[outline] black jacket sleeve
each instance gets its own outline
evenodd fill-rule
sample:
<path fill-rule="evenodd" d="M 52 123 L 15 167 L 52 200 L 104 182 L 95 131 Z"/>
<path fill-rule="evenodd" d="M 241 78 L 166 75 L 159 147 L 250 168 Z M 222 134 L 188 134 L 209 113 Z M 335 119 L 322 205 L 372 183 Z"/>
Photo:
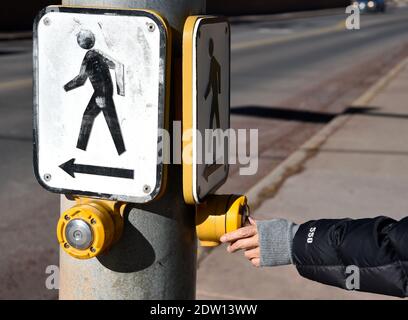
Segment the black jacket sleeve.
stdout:
<path fill-rule="evenodd" d="M 390 218 L 384 217 L 378 217 L 371 219 L 350 220 L 352 219 L 310 221 L 300 226 L 294 238 L 292 255 L 293 261 L 301 275 L 309 279 L 329 285 L 351 290 L 357 290 L 401 297 L 408 297 L 408 217 L 398 222 Z"/>

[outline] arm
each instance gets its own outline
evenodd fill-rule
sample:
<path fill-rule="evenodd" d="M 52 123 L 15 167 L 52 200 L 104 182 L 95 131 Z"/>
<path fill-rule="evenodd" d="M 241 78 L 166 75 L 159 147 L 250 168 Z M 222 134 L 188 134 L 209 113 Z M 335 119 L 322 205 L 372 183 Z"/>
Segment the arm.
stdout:
<path fill-rule="evenodd" d="M 213 67 L 213 63 L 211 63 L 210 70 L 210 76 L 208 84 L 205 92 L 204 95 L 205 100 L 207 100 L 208 97 L 211 91 L 212 84 L 213 78 L 213 73 L 214 69 Z"/>
<path fill-rule="evenodd" d="M 211 82 L 209 82 L 204 95 L 205 100 L 207 100 L 208 97 L 210 93 L 211 89 Z"/>
<path fill-rule="evenodd" d="M 118 62 L 115 66 L 115 73 L 116 77 L 117 91 L 119 95 L 124 96 L 125 96 L 125 86 L 124 71 L 124 66 L 123 64 Z"/>
<path fill-rule="evenodd" d="M 69 82 L 64 86 L 64 90 L 67 92 L 77 88 L 84 85 L 88 77 L 86 73 L 87 58 L 85 57 L 81 65 L 80 71 L 78 76 L 77 76 L 72 80 Z"/>
<path fill-rule="evenodd" d="M 222 86 L 221 79 L 222 81 L 221 76 L 221 68 L 219 64 L 217 62 L 217 77 L 218 89 L 218 93 L 221 94 L 221 84 Z"/>
<path fill-rule="evenodd" d="M 301 275 L 309 279 L 326 284 L 348 289 L 347 280 L 351 274 L 346 272 L 346 267 L 355 266 L 359 268 L 359 286 L 356 290 L 402 297 L 408 296 L 408 217 L 399 222 L 386 217 L 376 217 L 378 218 L 353 220 L 349 219 L 337 220 L 320 220 L 308 222 L 300 226 L 293 240 L 293 261 Z"/>
<path fill-rule="evenodd" d="M 342 288 L 402 297 L 408 296 L 408 217 L 399 222 L 385 217 L 354 220 L 348 219 L 311 221 L 299 226 L 283 219 L 267 221 L 258 221 L 253 223 L 254 227 L 246 227 L 221 237 L 221 242 L 232 242 L 227 251 L 234 252 L 241 249 L 245 250 L 245 256 L 256 266 L 273 266 L 289 264 L 293 263 L 301 275 L 311 280 Z M 348 280 L 353 273 L 346 270 L 351 266 L 358 267 L 358 273 L 359 282 L 358 287 L 348 288 Z M 248 228 L 252 228 L 249 233 Z"/>
<path fill-rule="evenodd" d="M 98 50 L 98 53 L 102 55 L 110 69 L 114 69 L 115 73 L 117 89 L 118 94 L 122 96 L 125 96 L 125 84 L 124 65 L 121 63 L 102 52 Z"/>

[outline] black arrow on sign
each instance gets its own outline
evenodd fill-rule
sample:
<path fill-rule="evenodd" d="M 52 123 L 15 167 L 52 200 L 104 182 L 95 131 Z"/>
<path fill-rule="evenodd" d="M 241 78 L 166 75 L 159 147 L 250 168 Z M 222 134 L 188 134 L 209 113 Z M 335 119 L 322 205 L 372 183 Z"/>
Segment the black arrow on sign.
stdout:
<path fill-rule="evenodd" d="M 134 171 L 126 169 L 114 168 L 105 167 L 89 165 L 75 164 L 75 158 L 74 158 L 60 165 L 61 170 L 62 169 L 71 176 L 75 179 L 75 173 L 104 176 L 129 179 L 134 179 Z"/>

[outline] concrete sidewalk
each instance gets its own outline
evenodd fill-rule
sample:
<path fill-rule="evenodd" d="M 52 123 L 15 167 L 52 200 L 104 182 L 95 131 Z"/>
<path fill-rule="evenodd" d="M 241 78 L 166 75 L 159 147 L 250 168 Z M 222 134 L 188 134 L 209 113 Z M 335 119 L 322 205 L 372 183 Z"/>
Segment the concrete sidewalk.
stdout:
<path fill-rule="evenodd" d="M 371 217 L 385 215 L 399 219 L 408 215 L 408 60 L 388 77 L 389 82 L 374 94 L 369 104 L 356 106 L 357 112 L 342 116 L 340 128 L 333 132 L 319 148 L 312 158 L 303 163 L 301 172 L 287 179 L 273 198 L 265 199 L 253 215 L 257 219 L 269 219 L 281 217 L 300 223 L 319 218 Z M 198 272 L 197 299 L 383 299 L 388 297 L 371 294 L 350 292 L 316 283 L 302 278 L 293 266 L 255 269 L 240 253 L 229 255 L 223 246 L 217 248 L 201 262 Z"/>

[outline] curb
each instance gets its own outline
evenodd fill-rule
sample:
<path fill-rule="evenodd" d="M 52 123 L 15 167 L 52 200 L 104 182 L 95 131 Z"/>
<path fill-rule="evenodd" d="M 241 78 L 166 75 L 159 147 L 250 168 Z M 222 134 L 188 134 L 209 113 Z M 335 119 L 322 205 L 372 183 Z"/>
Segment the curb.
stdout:
<path fill-rule="evenodd" d="M 304 164 L 318 153 L 320 148 L 328 139 L 332 135 L 339 129 L 345 125 L 352 116 L 351 114 L 343 114 L 334 119 L 307 141 L 296 151 L 284 161 L 269 174 L 250 189 L 247 193 L 248 202 L 252 212 L 253 212 L 266 200 L 274 197 L 288 178 L 303 171 L 304 169 Z M 408 63 L 408 57 L 397 65 L 387 74 L 379 80 L 361 96 L 350 105 L 356 108 L 365 106 L 371 102 L 402 70 Z"/>

